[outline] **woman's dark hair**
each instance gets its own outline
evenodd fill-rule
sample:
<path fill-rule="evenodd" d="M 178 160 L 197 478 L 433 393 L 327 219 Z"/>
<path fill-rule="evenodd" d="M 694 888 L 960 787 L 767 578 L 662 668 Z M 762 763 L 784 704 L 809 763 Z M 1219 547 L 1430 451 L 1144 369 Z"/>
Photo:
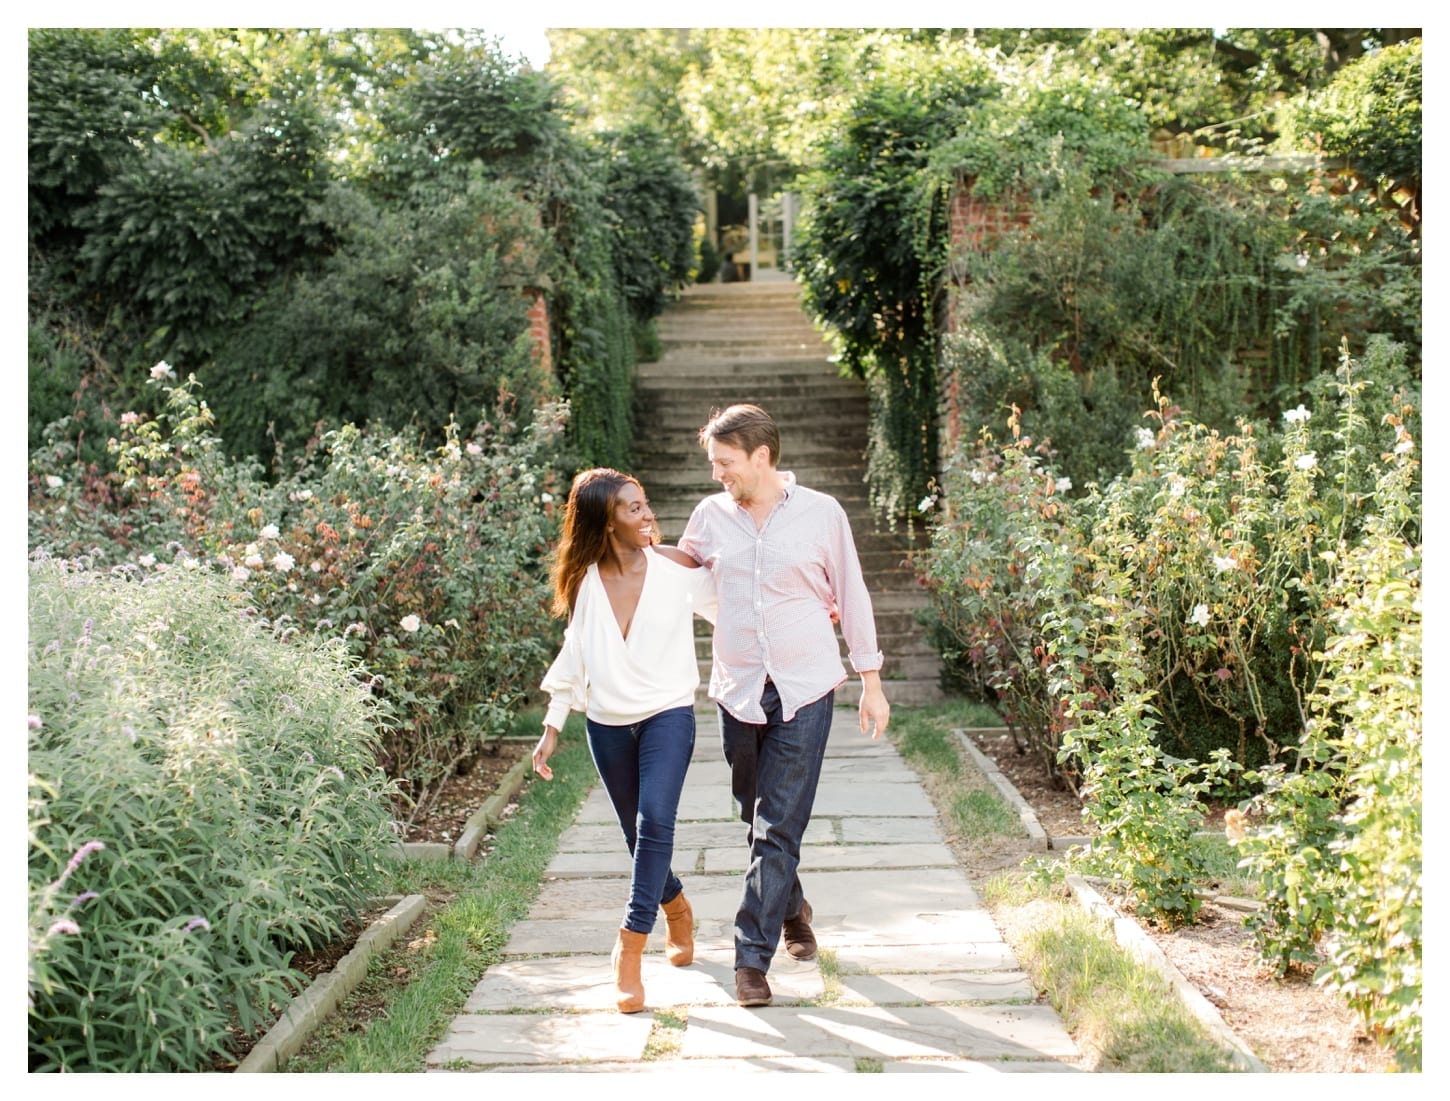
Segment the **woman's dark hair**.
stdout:
<path fill-rule="evenodd" d="M 554 555 L 551 576 L 554 593 L 552 609 L 556 616 L 566 618 L 571 614 L 581 582 L 588 567 L 604 558 L 609 545 L 608 525 L 620 493 L 625 485 L 631 484 L 644 490 L 638 479 L 609 468 L 595 468 L 580 472 L 573 480 L 564 513 L 563 530 Z"/>

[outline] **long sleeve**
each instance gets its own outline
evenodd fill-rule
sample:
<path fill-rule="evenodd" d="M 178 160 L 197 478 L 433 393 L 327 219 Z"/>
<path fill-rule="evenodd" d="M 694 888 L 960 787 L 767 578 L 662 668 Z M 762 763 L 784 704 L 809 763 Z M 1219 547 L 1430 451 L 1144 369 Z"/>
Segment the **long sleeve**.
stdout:
<path fill-rule="evenodd" d="M 865 584 L 859 558 L 844 510 L 832 501 L 834 521 L 831 528 L 829 571 L 839 610 L 841 633 L 846 642 L 852 667 L 857 673 L 882 669 L 884 657 L 878 646 L 873 605 Z"/>
<path fill-rule="evenodd" d="M 585 669 L 578 643 L 578 636 L 572 620 L 558 654 L 542 680 L 541 689 L 550 694 L 550 702 L 544 720 L 545 725 L 561 730 L 571 710 L 585 711 L 587 707 L 587 682 Z"/>
<path fill-rule="evenodd" d="M 716 622 L 718 607 L 718 599 L 715 581 L 711 570 L 702 565 L 685 571 L 694 614 L 699 615 L 712 625 Z"/>

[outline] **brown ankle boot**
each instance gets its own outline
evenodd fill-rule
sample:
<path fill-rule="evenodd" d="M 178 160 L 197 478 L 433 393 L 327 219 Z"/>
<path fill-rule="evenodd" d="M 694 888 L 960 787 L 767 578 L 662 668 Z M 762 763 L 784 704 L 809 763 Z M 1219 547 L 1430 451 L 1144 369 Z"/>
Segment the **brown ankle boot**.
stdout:
<path fill-rule="evenodd" d="M 666 952 L 668 961 L 672 966 L 681 967 L 690 964 L 694 957 L 693 911 L 682 889 L 672 900 L 661 905 L 667 920 L 666 935 Z"/>
<path fill-rule="evenodd" d="M 641 959 L 648 935 L 621 927 L 611 957 L 615 981 L 617 1009 L 622 1013 L 633 1013 L 643 1009 L 645 1002 L 644 991 L 641 976 Z"/>

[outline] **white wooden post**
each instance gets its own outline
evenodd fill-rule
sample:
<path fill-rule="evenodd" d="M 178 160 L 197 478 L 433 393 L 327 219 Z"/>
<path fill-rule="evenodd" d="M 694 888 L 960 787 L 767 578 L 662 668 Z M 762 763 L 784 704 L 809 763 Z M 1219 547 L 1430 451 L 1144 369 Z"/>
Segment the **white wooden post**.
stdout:
<path fill-rule="evenodd" d="M 750 281 L 756 280 L 759 268 L 758 245 L 758 196 L 752 192 L 748 196 L 749 246 L 750 254 Z"/>

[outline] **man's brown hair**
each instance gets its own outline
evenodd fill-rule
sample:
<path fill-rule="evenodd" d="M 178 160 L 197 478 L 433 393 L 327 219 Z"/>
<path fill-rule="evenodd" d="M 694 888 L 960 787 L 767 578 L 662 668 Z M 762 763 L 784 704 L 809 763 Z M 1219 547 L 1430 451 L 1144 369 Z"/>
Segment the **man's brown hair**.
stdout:
<path fill-rule="evenodd" d="M 701 446 L 706 446 L 711 440 L 742 449 L 748 456 L 764 444 L 768 449 L 771 467 L 778 466 L 780 454 L 780 436 L 775 422 L 762 408 L 752 404 L 736 404 L 712 413 L 710 419 L 700 430 L 698 439 Z"/>

